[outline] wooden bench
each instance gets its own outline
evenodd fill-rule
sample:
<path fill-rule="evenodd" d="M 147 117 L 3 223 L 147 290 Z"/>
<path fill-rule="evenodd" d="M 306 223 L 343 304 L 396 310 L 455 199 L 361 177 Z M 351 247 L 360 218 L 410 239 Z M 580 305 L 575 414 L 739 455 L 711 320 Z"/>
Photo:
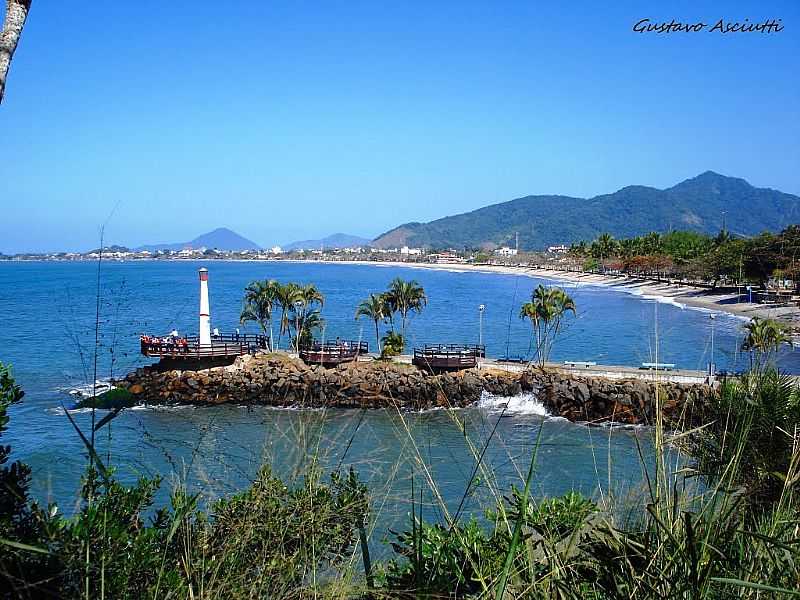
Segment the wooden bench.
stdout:
<path fill-rule="evenodd" d="M 641 365 L 640 369 L 649 370 L 663 370 L 667 371 L 675 369 L 676 364 L 672 363 L 658 363 L 646 362 Z"/>

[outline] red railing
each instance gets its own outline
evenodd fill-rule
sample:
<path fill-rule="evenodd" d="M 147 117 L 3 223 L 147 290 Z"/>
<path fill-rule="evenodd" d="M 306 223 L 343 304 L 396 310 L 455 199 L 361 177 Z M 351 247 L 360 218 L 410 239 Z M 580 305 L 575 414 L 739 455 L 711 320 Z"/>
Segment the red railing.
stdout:
<path fill-rule="evenodd" d="M 476 367 L 478 359 L 485 357 L 485 346 L 481 345 L 453 344 L 428 344 L 421 348 L 415 348 L 412 363 L 421 368 L 429 370 L 452 370 L 472 368 Z"/>
<path fill-rule="evenodd" d="M 197 358 L 195 359 L 237 356 L 248 354 L 255 354 L 258 350 L 269 349 L 269 337 L 261 335 L 246 335 L 226 334 L 211 337 L 211 344 L 200 344 L 198 336 L 178 337 L 166 336 L 162 337 L 140 336 L 141 354 L 150 357 L 184 359 Z"/>

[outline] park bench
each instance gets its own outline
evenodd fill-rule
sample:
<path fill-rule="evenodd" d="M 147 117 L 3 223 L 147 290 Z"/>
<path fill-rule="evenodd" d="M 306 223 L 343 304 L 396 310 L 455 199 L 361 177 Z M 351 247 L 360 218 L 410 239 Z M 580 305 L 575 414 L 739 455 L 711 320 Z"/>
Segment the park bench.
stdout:
<path fill-rule="evenodd" d="M 593 361 L 564 361 L 565 366 L 574 367 L 583 367 L 585 368 L 598 365 Z"/>
<path fill-rule="evenodd" d="M 663 370 L 668 371 L 674 369 L 676 365 L 673 363 L 661 363 L 649 362 L 645 362 L 641 365 L 640 369 L 651 370 Z"/>

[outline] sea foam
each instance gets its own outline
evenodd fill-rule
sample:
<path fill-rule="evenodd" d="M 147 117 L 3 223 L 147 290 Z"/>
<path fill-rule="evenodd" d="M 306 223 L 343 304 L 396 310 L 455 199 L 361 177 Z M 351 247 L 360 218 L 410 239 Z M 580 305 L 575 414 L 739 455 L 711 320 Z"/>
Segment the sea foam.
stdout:
<path fill-rule="evenodd" d="M 536 415 L 546 417 L 550 416 L 543 404 L 537 398 L 534 393 L 525 393 L 514 396 L 499 396 L 483 391 L 480 398 L 475 406 L 481 409 L 494 412 L 504 410 L 508 414 L 521 414 Z"/>

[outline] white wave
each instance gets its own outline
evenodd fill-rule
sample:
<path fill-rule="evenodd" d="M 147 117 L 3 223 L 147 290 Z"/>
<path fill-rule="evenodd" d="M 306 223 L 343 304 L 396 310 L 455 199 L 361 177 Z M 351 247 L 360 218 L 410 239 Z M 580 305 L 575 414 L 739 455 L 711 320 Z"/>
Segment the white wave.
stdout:
<path fill-rule="evenodd" d="M 188 404 L 170 404 L 166 405 L 144 404 L 139 404 L 130 407 L 124 410 L 137 411 L 166 412 L 175 412 L 185 410 L 192 410 L 198 407 L 196 405 Z"/>
<path fill-rule="evenodd" d="M 686 309 L 687 305 L 676 301 L 675 299 L 669 296 L 655 295 L 644 294 L 640 292 L 636 294 L 640 297 L 645 300 L 652 300 L 661 303 L 665 304 L 669 304 L 681 309 Z"/>
<path fill-rule="evenodd" d="M 93 408 L 87 407 L 83 407 L 81 408 L 67 408 L 67 411 L 71 414 L 78 414 L 91 413 Z M 66 411 L 61 407 L 53 407 L 45 409 L 45 412 L 52 415 L 64 416 Z M 99 412 L 107 412 L 106 409 L 97 408 L 96 410 Z"/>
<path fill-rule="evenodd" d="M 500 411 L 504 410 L 508 414 L 527 414 L 548 417 L 549 414 L 544 406 L 533 393 L 525 393 L 514 396 L 499 396 L 483 391 L 480 398 L 475 406 L 482 409 L 490 411 Z"/>
<path fill-rule="evenodd" d="M 73 396 L 81 398 L 90 397 L 94 394 L 100 395 L 115 388 L 114 387 L 109 380 L 96 380 L 95 384 L 89 383 L 67 388 L 62 388 L 59 390 Z"/>

